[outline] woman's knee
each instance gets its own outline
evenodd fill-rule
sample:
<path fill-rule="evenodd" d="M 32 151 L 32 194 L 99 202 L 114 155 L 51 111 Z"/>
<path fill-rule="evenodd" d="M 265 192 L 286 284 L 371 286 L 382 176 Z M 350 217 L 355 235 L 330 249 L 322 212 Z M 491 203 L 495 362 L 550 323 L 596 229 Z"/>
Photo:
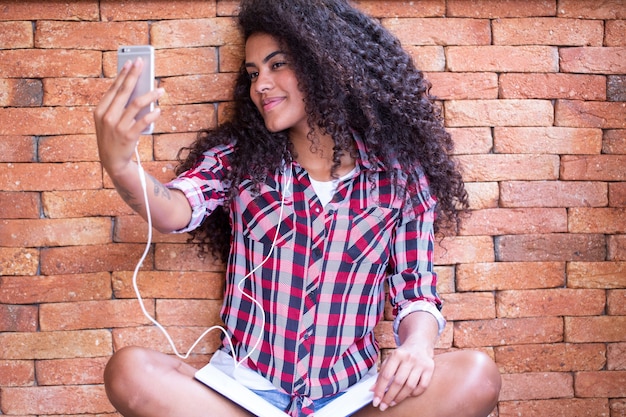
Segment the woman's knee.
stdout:
<path fill-rule="evenodd" d="M 493 409 L 497 403 L 501 387 L 501 378 L 499 370 L 496 364 L 487 354 L 477 351 L 461 351 L 459 359 L 465 370 L 465 391 L 467 392 L 480 403 L 484 404 L 486 408 Z"/>
<path fill-rule="evenodd" d="M 154 364 L 152 364 L 150 352 L 146 349 L 138 347 L 125 347 L 116 352 L 110 359 L 105 368 L 104 373 L 104 380 L 106 392 L 111 402 L 115 405 L 132 403 L 133 393 L 141 391 L 142 381 L 145 381 L 148 373 L 154 369 Z"/>

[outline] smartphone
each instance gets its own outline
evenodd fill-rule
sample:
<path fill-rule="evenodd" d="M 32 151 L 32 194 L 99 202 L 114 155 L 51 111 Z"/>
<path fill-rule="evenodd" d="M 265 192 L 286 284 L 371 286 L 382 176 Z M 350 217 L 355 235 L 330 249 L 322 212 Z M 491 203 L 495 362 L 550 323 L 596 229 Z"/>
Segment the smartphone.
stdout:
<path fill-rule="evenodd" d="M 117 53 L 117 69 L 119 73 L 124 64 L 130 60 L 134 62 L 140 56 L 143 61 L 143 67 L 142 72 L 132 93 L 127 104 L 136 98 L 150 91 L 153 91 L 155 78 L 154 71 L 154 48 L 149 45 L 134 45 L 130 46 L 119 46 Z M 150 112 L 154 110 L 154 103 L 152 102 L 137 114 L 136 119 L 140 119 Z M 152 123 L 141 133 L 146 135 L 152 133 L 154 129 L 154 123 Z"/>

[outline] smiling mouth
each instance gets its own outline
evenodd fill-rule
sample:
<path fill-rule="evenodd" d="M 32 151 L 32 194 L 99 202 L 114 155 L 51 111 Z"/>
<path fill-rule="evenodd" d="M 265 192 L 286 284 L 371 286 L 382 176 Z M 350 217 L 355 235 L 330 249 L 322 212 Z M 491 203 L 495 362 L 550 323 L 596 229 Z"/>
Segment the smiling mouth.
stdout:
<path fill-rule="evenodd" d="M 266 112 L 271 110 L 278 105 L 284 101 L 285 99 L 281 97 L 276 97 L 278 98 L 273 98 L 263 99 L 262 104 L 263 108 Z"/>

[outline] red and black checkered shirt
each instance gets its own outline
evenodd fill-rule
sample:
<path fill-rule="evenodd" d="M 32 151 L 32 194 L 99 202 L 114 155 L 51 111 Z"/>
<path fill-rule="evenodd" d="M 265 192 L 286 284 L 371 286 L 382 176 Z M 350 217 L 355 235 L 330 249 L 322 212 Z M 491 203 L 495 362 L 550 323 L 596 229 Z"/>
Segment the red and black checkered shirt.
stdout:
<path fill-rule="evenodd" d="M 232 248 L 228 261 L 226 286 L 222 315 L 239 359 L 250 355 L 244 364 L 270 380 L 277 388 L 306 401 L 335 394 L 354 384 L 377 363 L 378 346 L 374 338 L 374 328 L 383 315 L 386 283 L 396 315 L 395 330 L 401 318 L 414 311 L 429 311 L 437 318 L 441 330 L 445 322 L 439 312 L 441 305 L 436 289 L 436 276 L 433 271 L 433 230 L 435 199 L 430 195 L 427 181 L 421 169 L 417 168 L 420 181 L 405 188 L 417 192 L 419 204 L 398 194 L 383 164 L 368 162 L 362 140 L 355 138 L 360 154 L 353 176 L 339 182 L 331 202 L 322 206 L 312 186 L 307 172 L 295 162 L 269 176 L 258 193 L 251 192 L 251 180 L 243 181 L 230 209 L 233 232 Z M 183 190 L 193 208 L 192 220 L 184 231 L 193 230 L 218 206 L 224 203 L 228 189 L 223 180 L 234 154 L 234 145 L 225 145 L 208 150 L 195 167 L 170 183 L 168 187 Z M 260 265 L 243 284 L 244 291 L 262 305 L 265 313 L 265 323 L 260 323 L 262 315 L 255 304 L 241 294 L 236 285 Z M 252 350 L 260 336 L 259 348 Z M 226 341 L 224 349 L 231 351 Z M 304 408 L 305 415 L 313 412 Z"/>

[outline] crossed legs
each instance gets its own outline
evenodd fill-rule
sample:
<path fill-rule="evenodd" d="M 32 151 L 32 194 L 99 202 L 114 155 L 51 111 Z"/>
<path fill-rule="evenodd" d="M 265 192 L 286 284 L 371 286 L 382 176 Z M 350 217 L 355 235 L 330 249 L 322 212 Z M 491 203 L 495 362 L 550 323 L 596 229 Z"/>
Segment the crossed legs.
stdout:
<path fill-rule="evenodd" d="M 135 347 L 128 347 L 120 350 L 111 358 L 105 370 L 105 384 L 108 397 L 119 412 L 126 417 L 214 417 L 248 417 L 252 415 L 194 379 L 196 369 L 173 357 L 147 349 Z M 486 417 L 496 405 L 500 388 L 500 376 L 496 366 L 486 354 L 469 351 L 456 351 L 435 356 L 435 371 L 430 386 L 421 396 L 409 398 L 396 406 L 382 412 L 372 407 L 365 408 L 357 413 L 355 417 L 385 416 L 394 417 Z"/>

